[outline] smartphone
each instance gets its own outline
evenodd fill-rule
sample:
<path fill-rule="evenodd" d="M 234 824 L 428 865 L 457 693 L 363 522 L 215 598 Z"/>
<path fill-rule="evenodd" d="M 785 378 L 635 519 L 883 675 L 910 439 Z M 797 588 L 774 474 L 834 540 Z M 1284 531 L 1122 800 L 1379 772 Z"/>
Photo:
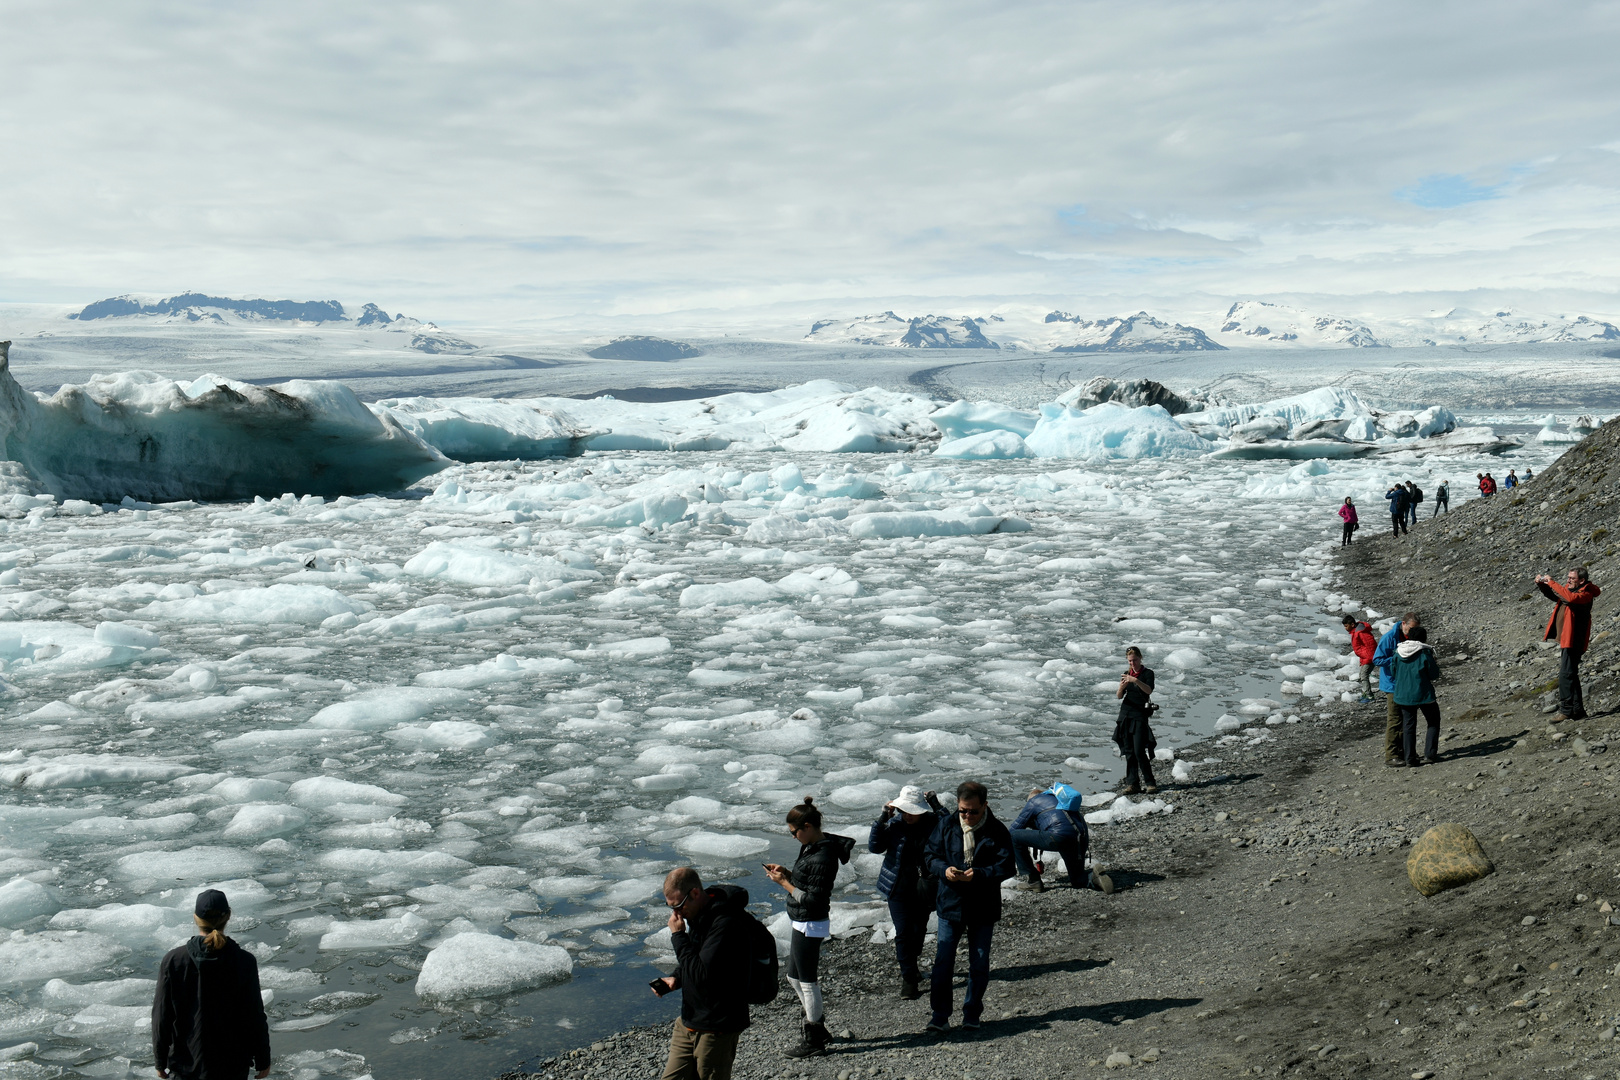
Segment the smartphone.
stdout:
<path fill-rule="evenodd" d="M 660 997 L 664 996 L 671 991 L 662 977 L 651 981 L 649 985 L 656 995 Z"/>

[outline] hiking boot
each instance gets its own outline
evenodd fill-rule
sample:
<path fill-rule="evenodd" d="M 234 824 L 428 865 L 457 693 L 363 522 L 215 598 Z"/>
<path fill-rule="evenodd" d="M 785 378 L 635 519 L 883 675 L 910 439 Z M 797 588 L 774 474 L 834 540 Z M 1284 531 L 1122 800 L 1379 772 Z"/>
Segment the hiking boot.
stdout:
<path fill-rule="evenodd" d="M 1093 869 L 1091 873 L 1091 886 L 1106 895 L 1111 895 L 1114 890 L 1114 883 L 1109 876 L 1099 870 Z"/>
<path fill-rule="evenodd" d="M 804 1058 L 825 1055 L 829 1036 L 823 1023 L 812 1024 L 807 1022 L 803 1024 L 800 1042 L 785 1052 L 789 1058 Z"/>
<path fill-rule="evenodd" d="M 1430 756 L 1425 759 L 1427 764 L 1432 765 L 1439 764 L 1443 759 L 1437 755 L 1435 756 Z"/>
<path fill-rule="evenodd" d="M 1405 765 L 1404 761 L 1394 758 L 1387 758 L 1385 761 L 1385 767 L 1395 768 L 1404 767 Z"/>
<path fill-rule="evenodd" d="M 1040 893 L 1045 891 L 1045 887 L 1039 874 L 1031 874 L 1022 879 L 1015 887 L 1020 890 Z"/>
<path fill-rule="evenodd" d="M 1364 695 L 1358 699 L 1358 703 L 1365 704 L 1374 703 L 1374 699 L 1372 697 Z"/>
<path fill-rule="evenodd" d="M 915 1000 L 921 997 L 921 990 L 918 982 L 914 980 L 909 980 L 903 979 L 899 997 L 905 1000 Z"/>
<path fill-rule="evenodd" d="M 971 1030 L 979 1030 L 982 1026 L 980 1018 L 971 1018 L 973 1019 L 964 1018 L 962 1025 L 964 1029 Z"/>
<path fill-rule="evenodd" d="M 1136 795 L 1141 793 L 1141 790 L 1139 786 L 1133 784 L 1128 786 L 1123 790 L 1122 794 L 1126 796 Z"/>
<path fill-rule="evenodd" d="M 946 1033 L 950 1030 L 948 1020 L 936 1018 L 931 1018 L 927 1025 L 925 1030 L 940 1033 Z"/>
<path fill-rule="evenodd" d="M 1144 793 L 1150 795 L 1157 794 L 1159 790 L 1158 786 L 1155 784 L 1149 784 L 1143 789 Z"/>
<path fill-rule="evenodd" d="M 1553 724 L 1565 722 L 1574 718 L 1561 713 L 1559 713 L 1549 718 L 1548 722 Z"/>

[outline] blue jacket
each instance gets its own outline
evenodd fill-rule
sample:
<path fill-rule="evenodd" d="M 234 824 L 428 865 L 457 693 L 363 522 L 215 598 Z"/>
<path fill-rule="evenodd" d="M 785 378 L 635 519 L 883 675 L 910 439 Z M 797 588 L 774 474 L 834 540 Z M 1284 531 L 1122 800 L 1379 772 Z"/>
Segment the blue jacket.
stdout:
<path fill-rule="evenodd" d="M 1047 791 L 1030 798 L 1010 826 L 1012 830 L 1033 828 L 1056 837 L 1079 836 L 1074 816 L 1068 812 L 1058 808 L 1056 796 Z"/>
<path fill-rule="evenodd" d="M 984 820 L 977 831 L 972 866 L 975 872 L 972 882 L 951 882 L 946 879 L 946 870 L 951 867 L 963 868 L 963 834 L 955 814 L 941 820 L 929 840 L 926 851 L 926 865 L 930 874 L 938 878 L 936 910 L 941 919 L 970 926 L 981 926 L 999 921 L 1002 913 L 1001 882 L 1013 876 L 1015 868 L 1011 839 L 1006 827 L 987 809 Z"/>
<path fill-rule="evenodd" d="M 870 852 L 885 855 L 877 884 L 879 894 L 888 899 L 898 880 L 902 888 L 913 883 L 923 866 L 927 842 L 941 820 L 951 816 L 935 796 L 929 796 L 928 803 L 933 812 L 912 825 L 907 824 L 899 811 L 885 810 L 871 826 L 868 845 Z M 911 896 L 903 894 L 903 898 L 909 900 Z"/>
<path fill-rule="evenodd" d="M 1410 495 L 1403 486 L 1398 485 L 1386 492 L 1385 498 L 1389 501 L 1389 510 L 1392 516 L 1405 512 L 1410 504 Z"/>
<path fill-rule="evenodd" d="M 1396 646 L 1406 639 L 1398 621 L 1380 640 L 1374 655 L 1373 663 L 1379 670 L 1379 688 L 1381 692 L 1392 693 L 1395 689 L 1394 678 L 1394 665 L 1396 658 Z"/>

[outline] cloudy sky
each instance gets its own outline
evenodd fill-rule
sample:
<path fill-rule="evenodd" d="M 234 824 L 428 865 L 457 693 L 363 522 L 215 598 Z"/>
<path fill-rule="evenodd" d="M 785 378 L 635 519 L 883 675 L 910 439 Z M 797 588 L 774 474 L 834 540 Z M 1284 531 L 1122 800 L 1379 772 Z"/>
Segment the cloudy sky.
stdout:
<path fill-rule="evenodd" d="M 0 0 L 6 43 L 0 111 L 0 300 L 80 302 L 115 293 L 165 294 L 190 289 L 253 295 L 370 299 L 450 321 L 828 305 L 842 311 L 884 298 L 1059 297 L 1077 311 L 1112 297 L 1388 293 L 1475 288 L 1603 297 L 1620 289 L 1620 103 L 1617 4 L 1137 2 L 697 3 L 181 3 Z"/>

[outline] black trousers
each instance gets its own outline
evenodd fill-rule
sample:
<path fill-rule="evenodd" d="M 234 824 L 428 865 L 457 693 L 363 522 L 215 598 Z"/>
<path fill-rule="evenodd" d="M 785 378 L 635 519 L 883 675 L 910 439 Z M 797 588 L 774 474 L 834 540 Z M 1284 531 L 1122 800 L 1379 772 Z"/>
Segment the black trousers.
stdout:
<path fill-rule="evenodd" d="M 1443 508 L 1449 514 L 1448 497 L 1438 497 L 1434 505 L 1433 516 L 1437 516 Z"/>
<path fill-rule="evenodd" d="M 1351 543 L 1353 533 L 1356 528 L 1356 523 L 1346 522 L 1343 525 L 1343 529 L 1341 542 L 1341 546 L 1347 545 Z"/>
<path fill-rule="evenodd" d="M 1406 520 L 1406 511 L 1404 510 L 1397 513 L 1392 513 L 1392 534 L 1398 536 L 1404 532 L 1409 531 Z"/>
<path fill-rule="evenodd" d="M 1419 760 L 1416 743 L 1417 720 L 1420 712 L 1426 721 L 1427 729 L 1424 745 L 1423 756 L 1431 760 L 1438 757 L 1438 741 L 1441 722 L 1441 717 L 1438 703 L 1430 703 L 1409 706 L 1403 705 L 1398 706 L 1402 721 L 1402 748 L 1404 760 L 1411 765 Z"/>
<path fill-rule="evenodd" d="M 1579 677 L 1579 665 L 1582 658 L 1582 652 L 1572 648 L 1560 649 L 1560 667 L 1558 681 L 1560 712 L 1563 716 L 1573 719 L 1583 719 L 1587 716 L 1584 706 L 1582 690 Z"/>

